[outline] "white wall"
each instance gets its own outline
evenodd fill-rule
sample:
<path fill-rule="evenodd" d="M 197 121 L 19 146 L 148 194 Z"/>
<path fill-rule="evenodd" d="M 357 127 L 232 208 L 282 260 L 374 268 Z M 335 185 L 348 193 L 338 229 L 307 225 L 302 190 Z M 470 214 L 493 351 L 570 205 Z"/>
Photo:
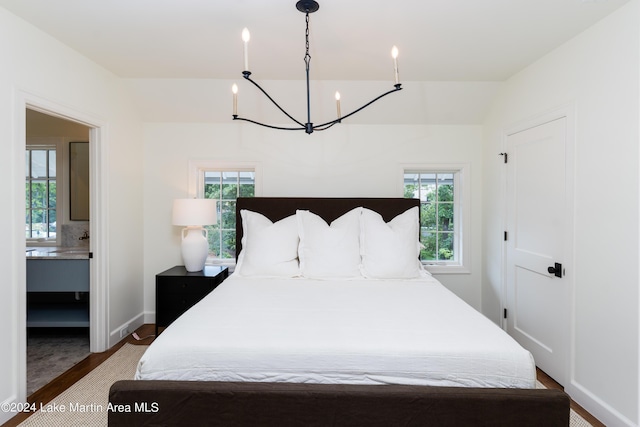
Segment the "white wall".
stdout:
<path fill-rule="evenodd" d="M 507 81 L 494 104 L 485 129 L 483 212 L 484 238 L 483 311 L 497 321 L 502 291 L 501 275 L 503 215 L 505 205 L 499 189 L 503 186 L 499 153 L 503 152 L 503 133 L 516 123 L 564 105 L 575 107 L 575 213 L 574 223 L 575 243 L 572 348 L 570 383 L 565 386 L 573 398 L 608 425 L 638 425 L 639 419 L 639 276 L 638 272 L 639 134 L 639 2 L 634 0 L 579 36 L 553 51 Z"/>
<path fill-rule="evenodd" d="M 189 197 L 189 160 L 211 160 L 219 162 L 254 162 L 260 164 L 262 196 L 402 197 L 402 164 L 415 163 L 466 163 L 470 165 L 471 179 L 471 216 L 472 274 L 437 276 L 443 283 L 476 308 L 480 308 L 480 207 L 482 202 L 481 173 L 482 127 L 478 126 L 366 125 L 339 125 L 326 132 L 318 132 L 309 136 L 301 132 L 287 132 L 262 129 L 252 124 L 235 122 L 230 124 L 147 123 L 145 127 L 145 176 L 144 201 L 146 217 L 145 224 L 145 312 L 151 316 L 155 311 L 155 274 L 180 263 L 180 228 L 171 226 L 171 205 L 173 198 Z"/>
<path fill-rule="evenodd" d="M 76 112 L 84 118 L 90 117 L 103 126 L 99 159 L 105 172 L 102 197 L 105 203 L 105 240 L 103 248 L 107 248 L 105 271 L 107 292 L 108 324 L 103 335 L 140 313 L 142 305 L 142 169 L 141 126 L 121 81 L 110 73 L 11 14 L 0 8 L 0 139 L 0 190 L 6 204 L 0 212 L 0 232 L 4 238 L 0 249 L 0 267 L 4 275 L 1 285 L 0 312 L 0 341 L 4 344 L 0 354 L 0 402 L 25 401 L 25 324 L 24 320 L 26 267 L 24 251 L 24 125 L 24 112 L 20 99 L 34 100 L 65 112 Z M 14 414 L 0 411 L 0 424 Z"/>

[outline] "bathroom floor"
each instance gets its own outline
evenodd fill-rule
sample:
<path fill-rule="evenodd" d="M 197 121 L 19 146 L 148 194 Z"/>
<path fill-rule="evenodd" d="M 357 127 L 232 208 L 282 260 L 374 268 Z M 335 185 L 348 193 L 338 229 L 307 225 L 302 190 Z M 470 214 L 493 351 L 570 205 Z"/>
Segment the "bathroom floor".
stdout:
<path fill-rule="evenodd" d="M 89 328 L 28 328 L 27 335 L 27 397 L 31 394 L 85 358 L 89 355 Z"/>

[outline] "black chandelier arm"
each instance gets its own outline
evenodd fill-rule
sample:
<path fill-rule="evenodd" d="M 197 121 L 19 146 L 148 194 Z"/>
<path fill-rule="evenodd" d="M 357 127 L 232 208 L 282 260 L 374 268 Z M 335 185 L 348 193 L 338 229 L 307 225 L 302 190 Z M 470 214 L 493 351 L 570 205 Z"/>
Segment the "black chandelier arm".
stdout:
<path fill-rule="evenodd" d="M 245 121 L 261 126 L 273 129 L 282 130 L 305 130 L 305 126 L 299 127 L 282 127 L 264 124 L 253 120 L 240 117 L 236 115 L 233 115 L 233 120 L 238 120 Z"/>
<path fill-rule="evenodd" d="M 294 119 L 279 106 L 259 85 L 249 78 L 249 76 L 245 74 L 245 78 L 250 81 L 264 93 L 281 111 L 295 122 L 301 126 L 299 127 L 286 127 L 269 125 L 252 120 L 240 117 L 237 115 L 233 115 L 233 120 L 240 120 L 249 122 L 261 126 L 273 129 L 282 130 L 304 130 L 309 134 L 315 131 L 322 131 L 328 129 L 337 124 L 343 122 L 341 121 L 357 113 L 387 95 L 402 90 L 401 84 L 396 84 L 393 89 L 384 93 L 373 99 L 359 108 L 346 115 L 337 118 L 337 119 L 317 125 L 307 124 L 303 124 Z"/>
<path fill-rule="evenodd" d="M 383 97 L 395 92 L 402 90 L 401 84 L 396 84 L 394 89 L 380 95 L 364 105 L 348 114 L 340 117 L 332 121 L 328 122 L 318 125 L 314 126 L 314 129 L 319 130 L 325 130 L 323 129 L 317 129 L 323 127 L 327 125 L 332 125 L 338 123 L 347 118 L 357 113 L 375 102 Z"/>
<path fill-rule="evenodd" d="M 282 108 L 263 88 L 257 83 L 250 78 L 250 71 L 243 71 L 243 75 L 245 79 L 254 84 L 273 104 L 284 114 L 290 119 L 299 125 L 304 129 L 305 125 L 293 117 Z M 291 129 L 297 129 L 296 127 Z M 243 119 L 249 121 L 251 120 Z M 269 127 L 271 126 L 263 125 Z M 288 127 L 284 129 L 289 129 Z M 253 123 L 260 124 L 255 122 Z M 275 127 L 273 128 L 280 129 Z"/>
<path fill-rule="evenodd" d="M 315 126 L 313 126 L 313 130 L 316 131 L 322 131 L 328 129 L 337 124 L 341 122 L 340 118 L 332 122 L 330 122 L 323 124 Z"/>

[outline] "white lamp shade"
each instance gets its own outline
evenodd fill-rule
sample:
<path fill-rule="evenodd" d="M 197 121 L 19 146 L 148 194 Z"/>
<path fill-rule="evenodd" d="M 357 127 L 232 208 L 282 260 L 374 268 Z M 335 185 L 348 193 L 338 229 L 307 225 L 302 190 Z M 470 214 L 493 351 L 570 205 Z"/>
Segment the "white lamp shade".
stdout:
<path fill-rule="evenodd" d="M 175 199 L 173 203 L 172 225 L 189 226 L 198 226 L 215 224 L 217 220 L 216 201 L 211 199 L 192 199 Z"/>

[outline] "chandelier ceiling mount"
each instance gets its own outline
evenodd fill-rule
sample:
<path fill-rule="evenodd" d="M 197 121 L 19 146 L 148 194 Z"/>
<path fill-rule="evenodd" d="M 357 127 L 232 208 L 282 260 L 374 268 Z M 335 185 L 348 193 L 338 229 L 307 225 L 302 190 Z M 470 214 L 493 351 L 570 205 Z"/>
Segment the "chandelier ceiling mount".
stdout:
<path fill-rule="evenodd" d="M 316 1 L 312 0 L 301 0 L 296 3 L 296 7 L 300 12 L 307 13 L 311 13 L 315 12 L 319 9 L 319 5 Z"/>

